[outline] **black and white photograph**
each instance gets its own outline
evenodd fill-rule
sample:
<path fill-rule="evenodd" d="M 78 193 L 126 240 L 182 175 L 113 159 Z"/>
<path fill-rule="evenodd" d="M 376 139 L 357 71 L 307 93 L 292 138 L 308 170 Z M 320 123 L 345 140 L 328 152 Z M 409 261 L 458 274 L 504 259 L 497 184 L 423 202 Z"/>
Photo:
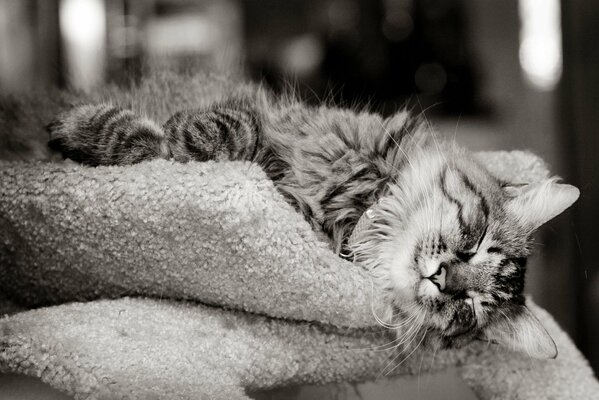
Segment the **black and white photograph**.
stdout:
<path fill-rule="evenodd" d="M 571 0 L 0 0 L 0 400 L 599 400 L 599 43 L 599 1 Z"/>

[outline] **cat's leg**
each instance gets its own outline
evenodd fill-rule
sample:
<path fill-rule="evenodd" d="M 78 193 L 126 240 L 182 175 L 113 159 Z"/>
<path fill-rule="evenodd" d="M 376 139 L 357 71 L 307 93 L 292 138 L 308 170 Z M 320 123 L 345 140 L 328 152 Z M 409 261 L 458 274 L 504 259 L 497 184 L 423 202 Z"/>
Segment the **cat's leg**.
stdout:
<path fill-rule="evenodd" d="M 259 151 L 261 143 L 262 120 L 260 115 L 253 107 L 232 103 L 226 103 L 207 110 L 190 110 L 177 112 L 163 125 L 171 155 L 175 160 L 183 162 L 190 160 L 202 161 L 213 160 L 255 160 Z"/>
<path fill-rule="evenodd" d="M 49 146 L 53 149 L 61 152 L 64 157 L 88 165 L 127 165 L 158 157 L 169 158 L 168 146 L 163 129 L 149 119 L 136 115 L 132 111 L 104 104 L 99 105 L 86 105 L 75 107 L 60 114 L 47 128 L 50 134 Z"/>
<path fill-rule="evenodd" d="M 181 162 L 192 160 L 200 161 L 215 160 L 255 160 L 259 151 L 261 141 L 262 119 L 259 113 L 252 107 L 241 103 L 227 102 L 215 106 L 207 110 L 188 110 L 175 113 L 161 128 L 148 119 L 138 116 L 131 111 L 107 105 L 87 105 L 76 107 L 61 114 L 48 126 L 50 137 L 49 145 L 52 149 L 60 151 L 66 158 L 89 165 L 125 165 L 159 157 L 172 158 Z"/>

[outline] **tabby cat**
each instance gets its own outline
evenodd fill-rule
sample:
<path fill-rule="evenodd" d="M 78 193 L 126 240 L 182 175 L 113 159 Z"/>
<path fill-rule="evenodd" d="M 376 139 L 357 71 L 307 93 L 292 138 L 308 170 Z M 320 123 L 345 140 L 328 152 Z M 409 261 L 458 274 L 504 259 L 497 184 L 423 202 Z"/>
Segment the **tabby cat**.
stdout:
<path fill-rule="evenodd" d="M 397 345 L 407 344 L 423 329 L 444 346 L 458 346 L 475 339 L 492 341 L 537 357 L 555 357 L 557 352 L 554 342 L 525 305 L 523 293 L 526 260 L 532 245 L 531 235 L 537 228 L 569 207 L 578 197 L 579 189 L 550 179 L 542 183 L 515 186 L 494 177 L 467 151 L 436 137 L 426 122 L 403 110 L 386 119 L 377 114 L 347 110 L 328 106 L 311 107 L 289 98 L 277 99 L 258 87 L 241 89 L 229 98 L 204 108 L 177 112 L 161 126 L 131 111 L 107 104 L 77 106 L 62 113 L 49 126 L 50 146 L 72 160 L 89 165 L 127 165 L 159 157 L 183 162 L 214 160 L 249 160 L 260 165 L 286 199 L 301 212 L 314 229 L 328 235 L 335 251 L 369 268 L 383 286 L 389 308 L 387 315 L 377 316 L 382 324 L 398 332 Z"/>

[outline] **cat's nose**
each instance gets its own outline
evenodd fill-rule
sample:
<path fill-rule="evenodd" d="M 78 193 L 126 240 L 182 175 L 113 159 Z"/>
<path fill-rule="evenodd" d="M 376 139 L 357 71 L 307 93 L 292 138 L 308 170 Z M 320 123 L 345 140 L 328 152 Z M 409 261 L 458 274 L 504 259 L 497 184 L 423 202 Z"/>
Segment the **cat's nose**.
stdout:
<path fill-rule="evenodd" d="M 445 290 L 446 285 L 447 265 L 447 264 L 443 262 L 439 264 L 439 266 L 438 270 L 433 274 L 427 277 L 427 279 L 431 280 L 437 287 L 441 292 Z"/>
<path fill-rule="evenodd" d="M 465 290 L 472 289 L 476 286 L 476 279 L 478 275 L 473 267 L 468 264 L 456 262 L 453 262 L 446 265 L 445 288 L 446 293 L 451 294 L 463 293 Z"/>

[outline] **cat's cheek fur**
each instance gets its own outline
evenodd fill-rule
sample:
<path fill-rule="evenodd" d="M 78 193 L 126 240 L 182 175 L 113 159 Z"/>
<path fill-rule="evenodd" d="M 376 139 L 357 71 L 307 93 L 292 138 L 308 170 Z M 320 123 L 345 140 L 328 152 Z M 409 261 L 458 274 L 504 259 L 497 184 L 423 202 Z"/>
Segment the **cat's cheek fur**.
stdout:
<path fill-rule="evenodd" d="M 397 296 L 410 302 L 414 300 L 415 296 L 415 289 L 417 284 L 420 279 L 420 275 L 414 262 L 414 241 L 404 237 L 397 241 L 401 245 L 394 245 L 394 241 L 387 244 L 389 254 L 388 258 L 389 262 L 388 267 L 388 277 L 387 281 L 391 283 L 391 288 Z"/>
<path fill-rule="evenodd" d="M 415 298 L 415 287 L 419 280 L 419 275 L 409 264 L 397 263 L 390 268 L 390 279 L 394 295 L 402 300 L 409 302 L 413 301 Z"/>
<path fill-rule="evenodd" d="M 558 354 L 558 350 L 555 343 L 551 337 L 535 316 L 524 306 L 517 306 L 516 312 L 512 311 L 509 319 L 504 318 L 496 321 L 483 331 L 485 339 L 514 351 L 522 352 L 534 358 L 546 359 L 549 358 L 556 358 Z"/>

